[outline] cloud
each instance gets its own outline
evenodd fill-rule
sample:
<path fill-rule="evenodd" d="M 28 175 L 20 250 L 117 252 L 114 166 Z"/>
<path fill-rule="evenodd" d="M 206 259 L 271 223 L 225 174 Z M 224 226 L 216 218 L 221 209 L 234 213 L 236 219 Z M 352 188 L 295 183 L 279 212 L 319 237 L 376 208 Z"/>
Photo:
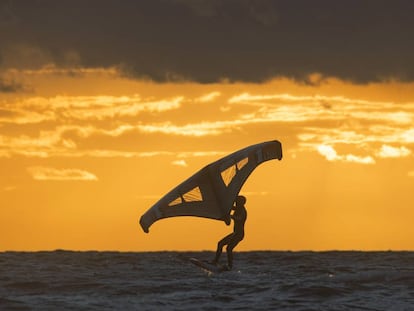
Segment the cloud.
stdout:
<path fill-rule="evenodd" d="M 381 149 L 377 152 L 377 156 L 383 158 L 393 158 L 406 157 L 410 155 L 412 151 L 403 146 L 399 147 L 395 147 L 387 145 L 382 145 Z"/>
<path fill-rule="evenodd" d="M 30 43 L 30 40 L 25 39 L 23 34 L 14 33 L 14 28 L 20 28 L 21 24 L 21 20 L 17 23 L 7 28 L 7 35 L 3 37 L 4 41 L 2 40 L 4 44 L 0 47 L 0 55 L 2 62 L 0 65 L 5 69 L 38 69 L 46 66 L 50 66 L 54 60 L 51 52 L 48 47 L 41 44 L 37 45 L 37 44 Z M 13 36 L 22 36 L 19 40 Z"/>
<path fill-rule="evenodd" d="M 13 80 L 7 80 L 0 77 L 0 93 L 16 93 L 25 92 L 29 90 L 29 88 L 23 84 L 15 81 Z"/>
<path fill-rule="evenodd" d="M 3 108 L 0 112 L 0 123 L 16 123 L 21 124 L 38 123 L 53 120 L 99 120 L 129 117 L 134 117 L 142 113 L 160 113 L 180 108 L 184 99 L 182 96 L 157 100 L 143 100 L 139 94 L 128 96 L 111 96 L 107 95 L 95 96 L 57 96 L 48 98 L 44 97 L 30 97 L 17 102 L 11 102 L 3 104 Z"/>
<path fill-rule="evenodd" d="M 69 68 L 61 67 L 57 67 L 56 64 L 47 64 L 35 69 L 21 69 L 13 67 L 5 70 L 6 74 L 13 76 L 13 75 L 36 76 L 48 75 L 61 76 L 79 77 L 87 75 L 99 75 L 103 76 L 108 77 L 118 78 L 120 74 L 118 67 L 109 67 L 105 68 L 101 67 L 92 68 L 86 67 L 73 67 Z"/>
<path fill-rule="evenodd" d="M 231 105 L 240 105 L 249 106 L 255 108 L 255 112 L 247 114 L 244 118 L 259 122 L 295 122 L 318 121 L 345 121 L 350 120 L 368 122 L 380 122 L 407 125 L 412 123 L 414 119 L 414 105 L 411 103 L 398 103 L 379 101 L 371 101 L 354 98 L 349 98 L 342 96 L 325 96 L 321 95 L 301 96 L 286 93 L 261 95 L 261 94 L 252 95 L 248 93 L 243 93 L 231 97 L 227 102 Z"/>
<path fill-rule="evenodd" d="M 88 99 L 84 102 L 82 102 L 82 98 L 71 98 L 71 103 L 66 103 L 65 111 L 62 114 L 66 117 L 83 120 L 88 119 L 96 119 L 101 120 L 109 118 L 119 117 L 136 116 L 140 113 L 145 112 L 161 112 L 179 108 L 183 99 L 181 96 L 170 100 L 166 100 L 147 102 L 142 102 L 138 95 L 131 97 L 124 96 L 116 98 L 112 96 L 101 96 L 92 98 L 93 102 L 88 104 Z M 77 110 L 76 105 L 86 105 L 89 109 L 85 109 L 81 107 Z M 57 102 L 59 102 L 59 98 L 57 98 Z"/>
<path fill-rule="evenodd" d="M 172 164 L 178 166 L 187 167 L 188 165 L 186 161 L 182 159 L 180 160 L 176 160 L 172 162 Z"/>
<path fill-rule="evenodd" d="M 336 152 L 332 146 L 322 145 L 321 145 L 317 147 L 318 152 L 323 156 L 329 161 L 334 161 L 338 159 L 339 158 Z"/>
<path fill-rule="evenodd" d="M 38 136 L 21 135 L 17 136 L 12 136 L 0 135 L 0 156 L 2 152 L 4 156 L 9 157 L 16 154 L 28 156 L 47 157 L 54 153 L 77 149 L 76 148 L 76 143 L 69 139 L 63 137 L 67 129 L 72 129 L 72 127 L 61 126 L 54 130 L 46 131 L 40 131 Z"/>
<path fill-rule="evenodd" d="M 275 77 L 290 77 L 309 84 L 313 83 L 309 77 L 316 72 L 321 78 L 332 76 L 360 83 L 391 79 L 413 81 L 414 69 L 411 65 L 411 57 L 414 53 L 414 21 L 410 13 L 414 10 L 414 5 L 411 1 L 397 0 L 374 5 L 370 2 L 352 1 L 341 2 L 325 0 L 294 2 L 235 0 L 224 1 L 162 0 L 125 1 L 118 3 L 107 0 L 75 1 L 61 0 L 57 7 L 54 0 L 44 0 L 41 5 L 35 1 L 16 1 L 7 10 L 7 23 L 0 23 L 2 36 L 1 58 L 3 67 L 40 68 L 48 64 L 53 64 L 60 68 L 78 66 L 86 68 L 102 68 L 119 67 L 126 76 L 162 82 L 191 80 L 203 83 L 230 81 L 262 82 Z"/>
<path fill-rule="evenodd" d="M 35 166 L 27 169 L 30 174 L 34 180 L 45 181 L 49 180 L 54 181 L 96 181 L 99 179 L 95 175 L 87 171 L 78 169 L 58 169 L 49 167 Z"/>
<path fill-rule="evenodd" d="M 348 154 L 344 156 L 339 156 L 339 158 L 343 161 L 347 162 L 351 162 L 365 164 L 375 164 L 376 162 L 373 157 L 369 156 L 357 156 L 352 154 Z"/>
<path fill-rule="evenodd" d="M 26 134 L 14 136 L 10 135 L 0 135 L 0 158 L 9 158 L 16 155 L 44 158 L 53 157 L 86 157 L 109 158 L 137 158 L 159 156 L 175 156 L 182 159 L 192 157 L 206 157 L 223 155 L 227 151 L 168 151 L 164 150 L 138 151 L 134 150 L 135 146 L 131 150 L 119 149 L 114 148 L 114 144 L 97 149 L 87 145 L 82 148 L 78 148 L 78 141 L 82 144 L 82 139 L 87 139 L 93 136 L 100 137 L 110 137 L 115 139 L 127 133 L 132 133 L 137 136 L 141 133 L 160 133 L 171 135 L 175 135 L 193 137 L 199 137 L 205 135 L 216 135 L 223 125 L 217 125 L 203 126 L 199 129 L 196 125 L 189 125 L 181 127 L 174 126 L 169 128 L 170 124 L 156 125 L 152 125 L 149 132 L 147 126 L 123 124 L 111 129 L 104 129 L 90 125 L 85 126 L 75 125 L 64 125 L 48 130 L 41 130 L 38 135 L 30 135 Z"/>
<path fill-rule="evenodd" d="M 216 91 L 204 95 L 200 97 L 195 99 L 195 101 L 202 102 L 210 102 L 214 100 L 221 95 L 221 93 Z"/>
<path fill-rule="evenodd" d="M 373 154 L 370 145 L 380 143 L 385 146 L 396 144 L 402 145 L 414 143 L 414 129 L 407 127 L 414 114 L 414 105 L 407 103 L 398 103 L 370 101 L 340 96 L 298 96 L 286 93 L 268 95 L 243 93 L 229 97 L 229 105 L 234 105 L 232 112 L 223 114 L 224 119 L 219 121 L 205 120 L 206 116 L 194 116 L 191 123 L 181 124 L 170 121 L 153 122 L 151 118 L 134 123 L 131 118 L 141 113 L 159 114 L 158 120 L 168 120 L 168 116 L 163 118 L 162 113 L 175 110 L 191 109 L 191 103 L 198 100 L 181 96 L 164 99 L 144 99 L 138 94 L 126 96 L 58 96 L 50 98 L 32 97 L 16 103 L 5 104 L 5 109 L 0 110 L 0 123 L 25 124 L 55 121 L 64 124 L 52 128 L 46 123 L 36 136 L 25 132 L 20 135 L 0 135 L 0 153 L 3 157 L 18 154 L 33 157 L 66 156 L 76 157 L 83 156 L 108 157 L 138 157 L 145 156 L 145 152 L 137 152 L 133 150 L 111 150 L 113 146 L 98 150 L 78 149 L 78 144 L 83 145 L 83 140 L 107 137 L 116 138 L 126 135 L 154 135 L 159 134 L 171 136 L 198 137 L 216 136 L 244 131 L 250 125 L 260 126 L 270 124 L 280 125 L 284 123 L 296 124 L 297 137 L 300 145 L 312 150 L 317 150 L 329 160 L 335 160 L 364 163 L 373 163 L 373 156 L 386 157 L 398 151 L 385 148 Z M 352 151 L 347 155 L 336 155 L 334 147 L 339 144 L 345 144 L 349 146 L 362 146 L 369 155 L 363 157 L 355 156 Z M 212 92 L 200 97 L 209 100 L 217 106 L 222 104 L 215 100 L 217 93 Z M 399 150 L 400 155 L 408 155 L 407 148 L 402 146 Z M 116 120 L 116 122 L 100 123 L 101 120 Z M 333 128 L 332 121 L 336 124 Z"/>
<path fill-rule="evenodd" d="M 345 125 L 335 128 L 321 126 L 319 127 L 308 127 L 304 128 L 302 133 L 298 134 L 299 140 L 304 142 L 304 145 L 315 143 L 339 144 L 360 145 L 375 144 L 379 143 L 384 144 L 398 144 L 402 145 L 414 143 L 414 128 L 410 128 L 384 125 L 372 125 L 367 127 L 347 125 Z"/>
<path fill-rule="evenodd" d="M 56 119 L 56 114 L 52 111 L 46 111 L 43 113 L 28 110 L 21 109 L 17 109 L 7 108 L 5 109 L 0 109 L 0 124 L 30 124 L 39 123 Z"/>
<path fill-rule="evenodd" d="M 414 144 L 414 129 L 411 125 L 414 118 L 414 102 L 377 101 L 343 96 L 309 95 L 296 95 L 292 93 L 239 93 L 240 88 L 217 87 L 215 91 L 199 93 L 192 97 L 183 95 L 151 97 L 135 94 L 116 96 L 103 95 L 95 96 L 29 96 L 1 102 L 0 115 L 0 125 L 2 129 L 0 136 L 0 157 L 11 157 L 15 155 L 30 157 L 121 157 L 125 158 L 170 155 L 184 158 L 184 153 L 172 153 L 158 142 L 155 151 L 137 150 L 137 146 L 130 143 L 132 138 L 137 141 L 168 139 L 168 146 L 173 146 L 172 140 L 189 142 L 210 137 L 233 137 L 253 130 L 262 135 L 272 128 L 289 127 L 289 139 L 292 144 L 297 144 L 297 150 L 317 152 L 329 161 L 341 161 L 363 163 L 374 163 L 376 158 L 411 156 L 410 144 Z M 223 104 L 232 109 L 220 112 Z M 164 86 L 156 86 L 162 94 Z M 196 104 L 203 101 L 209 103 L 205 105 Z M 267 86 L 262 90 L 270 90 Z M 208 90 L 209 86 L 202 86 Z"/>
<path fill-rule="evenodd" d="M 402 128 L 387 126 L 373 126 L 370 128 L 363 127 L 352 130 L 347 127 L 331 128 L 316 127 L 310 128 L 306 128 L 303 133 L 298 134 L 299 141 L 299 145 L 308 150 L 315 149 L 329 161 L 342 161 L 364 163 L 368 164 L 375 163 L 375 157 L 382 158 L 398 158 L 411 156 L 412 152 L 406 146 L 394 147 L 388 144 L 397 144 L 402 145 L 414 143 L 414 134 L 413 129 Z M 350 154 L 346 155 L 337 155 L 334 145 L 345 147 L 346 145 L 347 150 L 352 150 L 359 151 L 363 150 L 367 155 L 362 157 Z M 381 144 L 378 150 L 378 144 Z"/>
<path fill-rule="evenodd" d="M 328 145 L 320 145 L 318 146 L 317 147 L 317 151 L 329 161 L 334 162 L 334 161 L 349 162 L 364 164 L 374 164 L 375 160 L 370 156 L 364 156 L 364 157 L 353 155 L 354 154 L 338 155 L 337 153 L 333 147 Z"/>
<path fill-rule="evenodd" d="M 175 125 L 170 122 L 166 122 L 158 124 L 137 125 L 137 127 L 141 132 L 148 133 L 160 133 L 168 135 L 175 135 L 195 137 L 210 136 L 218 135 L 231 131 L 229 124 L 236 124 L 241 122 L 203 122 L 190 124 L 179 126 Z"/>

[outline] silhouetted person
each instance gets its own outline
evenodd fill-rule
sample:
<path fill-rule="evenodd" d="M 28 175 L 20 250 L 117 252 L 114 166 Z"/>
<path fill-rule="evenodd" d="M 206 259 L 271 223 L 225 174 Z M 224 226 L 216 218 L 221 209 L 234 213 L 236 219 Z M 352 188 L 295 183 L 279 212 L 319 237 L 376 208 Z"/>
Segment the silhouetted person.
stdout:
<path fill-rule="evenodd" d="M 244 236 L 244 227 L 247 217 L 247 212 L 245 207 L 246 199 L 244 196 L 238 196 L 232 209 L 234 211 L 231 217 L 234 222 L 234 226 L 233 233 L 228 235 L 218 242 L 218 244 L 215 259 L 213 260 L 213 264 L 217 264 L 221 255 L 223 247 L 227 244 L 226 250 L 228 262 L 228 268 L 232 270 L 233 260 L 233 256 L 232 252 L 238 243 L 243 240 Z"/>

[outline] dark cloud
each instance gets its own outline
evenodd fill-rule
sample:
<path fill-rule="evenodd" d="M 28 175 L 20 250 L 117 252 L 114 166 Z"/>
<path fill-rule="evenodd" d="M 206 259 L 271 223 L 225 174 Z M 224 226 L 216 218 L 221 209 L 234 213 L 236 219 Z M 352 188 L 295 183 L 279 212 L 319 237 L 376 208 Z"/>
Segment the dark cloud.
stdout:
<path fill-rule="evenodd" d="M 49 61 L 65 67 L 76 65 L 91 67 L 119 66 L 128 76 L 150 79 L 161 82 L 172 80 L 193 80 L 204 83 L 223 80 L 259 82 L 278 76 L 287 76 L 306 82 L 310 73 L 318 72 L 324 76 L 333 76 L 362 83 L 393 78 L 408 81 L 414 80 L 414 21 L 412 17 L 414 2 L 409 0 L 384 1 L 380 0 L 350 0 L 346 1 L 318 0 L 313 1 L 227 0 L 145 0 L 138 1 L 92 0 L 35 0 L 31 1 L 9 0 L 0 15 L 5 21 L 0 23 L 0 33 L 4 43 L 1 47 L 3 68 L 22 64 L 26 67 L 38 67 Z M 21 63 L 16 55 L 27 55 Z"/>
<path fill-rule="evenodd" d="M 3 79 L 0 76 L 0 93 L 11 93 L 24 92 L 29 91 L 29 88 L 28 88 L 24 85 L 16 81 Z"/>

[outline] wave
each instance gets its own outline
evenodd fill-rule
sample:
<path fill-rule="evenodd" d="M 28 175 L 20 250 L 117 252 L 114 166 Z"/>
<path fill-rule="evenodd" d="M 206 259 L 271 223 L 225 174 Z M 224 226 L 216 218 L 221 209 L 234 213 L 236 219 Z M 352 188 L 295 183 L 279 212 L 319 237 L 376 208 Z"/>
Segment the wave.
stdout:
<path fill-rule="evenodd" d="M 159 310 L 227 309 L 278 310 L 409 310 L 414 304 L 414 283 L 413 252 L 238 252 L 234 253 L 235 265 L 233 271 L 215 274 L 208 273 L 189 262 L 188 258 L 196 257 L 202 260 L 211 260 L 214 256 L 213 252 L 90 252 L 73 252 L 60 250 L 53 252 L 0 252 L 0 310 L 48 310 L 52 309 L 67 310 Z"/>

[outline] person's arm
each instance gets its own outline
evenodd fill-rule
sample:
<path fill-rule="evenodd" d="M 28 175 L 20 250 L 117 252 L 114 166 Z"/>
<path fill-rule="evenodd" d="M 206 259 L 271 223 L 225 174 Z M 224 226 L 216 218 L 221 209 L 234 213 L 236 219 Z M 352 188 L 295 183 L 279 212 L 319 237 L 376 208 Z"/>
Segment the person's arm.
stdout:
<path fill-rule="evenodd" d="M 241 215 L 241 214 L 236 211 L 231 215 L 231 217 L 233 220 L 237 220 L 240 219 Z"/>

